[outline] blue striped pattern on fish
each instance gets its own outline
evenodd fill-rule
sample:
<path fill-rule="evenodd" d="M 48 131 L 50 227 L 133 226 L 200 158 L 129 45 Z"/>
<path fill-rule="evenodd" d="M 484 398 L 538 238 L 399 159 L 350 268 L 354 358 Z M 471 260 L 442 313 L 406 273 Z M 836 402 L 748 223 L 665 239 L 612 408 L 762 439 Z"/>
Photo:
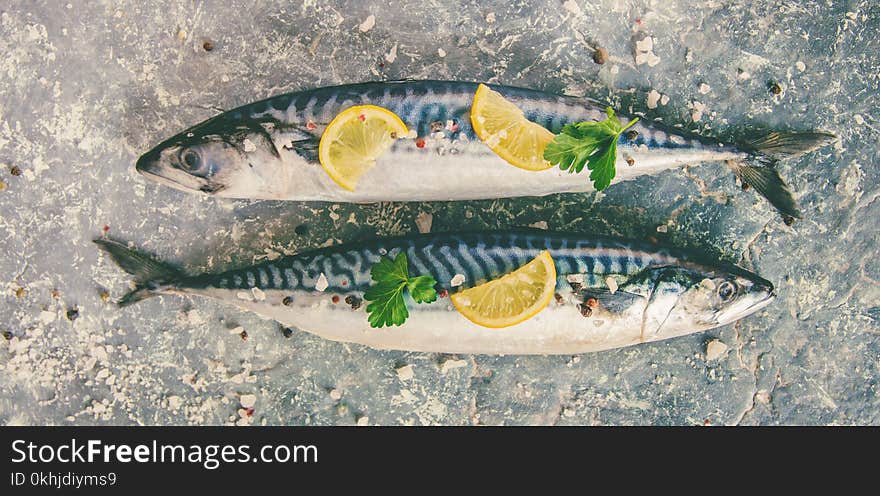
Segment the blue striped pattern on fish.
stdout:
<path fill-rule="evenodd" d="M 337 86 L 286 94 L 249 104 L 219 116 L 230 125 L 245 119 L 263 119 L 268 117 L 283 123 L 291 123 L 301 126 L 310 122 L 316 125 L 314 134 L 319 135 L 327 124 L 342 110 L 351 106 L 367 104 L 376 105 L 389 109 L 407 123 L 413 123 L 418 136 L 430 136 L 432 123 L 446 124 L 449 120 L 458 127 L 457 131 L 447 133 L 450 139 L 478 140 L 470 121 L 471 103 L 479 83 L 423 80 L 421 81 L 379 82 Z M 526 117 L 557 134 L 567 123 L 588 120 L 601 120 L 605 118 L 604 107 L 593 99 L 556 95 L 528 89 L 496 85 L 488 85 L 522 108 Z M 660 124 L 652 125 L 640 120 L 632 129 L 638 133 L 634 139 L 621 135 L 619 145 L 641 146 L 672 149 L 701 146 L 712 141 L 695 135 L 684 136 L 681 130 L 673 133 Z"/>
<path fill-rule="evenodd" d="M 521 233 L 489 234 L 439 235 L 381 240 L 352 247 L 341 245 L 303 254 L 283 257 L 244 269 L 238 269 L 214 275 L 202 275 L 181 283 L 190 287 L 214 287 L 232 289 L 291 290 L 314 289 L 323 273 L 328 283 L 327 292 L 363 292 L 371 283 L 370 270 L 383 256 L 392 258 L 402 250 L 406 253 L 412 274 L 433 276 L 442 287 L 449 288 L 451 279 L 458 273 L 465 277 L 464 287 L 470 287 L 510 272 L 530 261 L 543 250 L 548 250 L 555 262 L 562 286 L 566 275 L 583 274 L 586 286 L 602 286 L 605 278 L 612 275 L 631 276 L 650 266 L 680 262 L 681 258 L 663 249 L 626 243 L 611 239 L 585 239 L 551 234 Z"/>

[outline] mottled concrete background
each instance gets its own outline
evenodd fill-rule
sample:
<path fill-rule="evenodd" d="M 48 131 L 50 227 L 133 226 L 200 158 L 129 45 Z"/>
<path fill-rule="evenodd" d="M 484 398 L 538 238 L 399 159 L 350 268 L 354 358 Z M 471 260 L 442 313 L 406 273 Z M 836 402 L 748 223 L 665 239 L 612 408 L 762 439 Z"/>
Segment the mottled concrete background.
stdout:
<path fill-rule="evenodd" d="M 81 1 L 6 1 L 0 8 L 0 312 L 0 422 L 7 424 L 700 424 L 877 424 L 880 272 L 878 265 L 880 112 L 878 106 L 880 6 L 875 2 L 781 1 L 434 1 Z M 804 209 L 806 219 L 789 228 L 754 192 L 741 192 L 722 164 L 709 164 L 612 187 L 607 193 L 493 201 L 360 206 L 215 200 L 186 195 L 146 181 L 133 172 L 134 159 L 157 142 L 222 110 L 282 92 L 333 84 L 405 77 L 480 80 L 604 98 L 619 107 L 733 139 L 757 128 L 822 129 L 838 133 L 842 142 L 781 166 Z M 734 326 L 654 344 L 582 356 L 532 357 L 457 356 L 383 351 L 325 341 L 298 331 L 286 338 L 276 324 L 213 301 L 166 296 L 120 310 L 104 299 L 123 294 L 129 279 L 89 242 L 104 231 L 195 271 L 214 270 L 331 243 L 413 231 L 419 213 L 432 213 L 434 232 L 456 228 L 505 228 L 545 221 L 551 229 L 655 238 L 712 252 L 751 267 L 776 283 L 780 296 L 773 305 Z M 636 30 L 653 36 L 655 57 L 638 66 L 632 54 Z M 611 60 L 601 67 L 591 60 L 594 43 L 608 48 Z M 707 358 L 707 343 L 717 339 L 727 347 L 716 358 Z M 652 89 L 669 98 L 654 110 L 645 104 Z M 395 369 L 412 364 L 412 379 Z M 767 91 L 776 82 L 782 94 Z"/>

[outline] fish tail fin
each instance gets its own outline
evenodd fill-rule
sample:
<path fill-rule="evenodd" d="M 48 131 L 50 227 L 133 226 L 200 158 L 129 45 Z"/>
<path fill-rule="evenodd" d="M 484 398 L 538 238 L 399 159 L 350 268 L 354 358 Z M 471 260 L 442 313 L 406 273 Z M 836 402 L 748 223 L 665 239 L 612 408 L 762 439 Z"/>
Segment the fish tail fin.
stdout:
<path fill-rule="evenodd" d="M 134 276 L 135 288 L 123 296 L 117 303 L 120 307 L 130 305 L 157 294 L 174 282 L 186 276 L 181 270 L 169 264 L 159 261 L 147 254 L 129 248 L 124 244 L 114 240 L 106 239 L 95 239 L 94 241 L 102 250 L 106 252 L 117 265 L 125 271 Z"/>
<path fill-rule="evenodd" d="M 750 159 L 745 162 L 732 162 L 731 167 L 745 185 L 752 187 L 769 201 L 780 213 L 787 224 L 791 225 L 795 219 L 802 218 L 797 202 L 776 168 L 777 161 L 798 157 L 838 140 L 834 134 L 820 132 L 773 132 L 747 142 L 744 148 L 752 154 Z"/>

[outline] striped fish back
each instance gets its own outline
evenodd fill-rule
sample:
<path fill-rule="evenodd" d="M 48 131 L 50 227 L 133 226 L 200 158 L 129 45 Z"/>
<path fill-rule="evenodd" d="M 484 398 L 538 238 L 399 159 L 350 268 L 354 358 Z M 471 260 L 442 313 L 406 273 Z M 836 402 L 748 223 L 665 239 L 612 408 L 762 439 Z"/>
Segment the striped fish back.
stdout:
<path fill-rule="evenodd" d="M 464 287 L 468 287 L 493 279 L 510 272 L 527 263 L 545 249 L 553 256 L 560 279 L 572 274 L 584 274 L 584 284 L 598 285 L 611 275 L 630 276 L 650 266 L 675 263 L 681 259 L 664 250 L 653 250 L 612 239 L 589 239 L 539 233 L 489 233 L 484 234 L 436 235 L 379 240 L 355 246 L 337 246 L 265 262 L 251 267 L 195 277 L 186 283 L 191 287 L 214 287 L 231 289 L 294 290 L 310 290 L 319 286 L 319 280 L 326 279 L 327 291 L 342 292 L 362 292 L 371 284 L 370 269 L 383 257 L 392 258 L 402 251 L 406 253 L 411 275 L 432 275 L 441 287 L 450 288 L 452 278 L 459 274 L 465 277 Z"/>

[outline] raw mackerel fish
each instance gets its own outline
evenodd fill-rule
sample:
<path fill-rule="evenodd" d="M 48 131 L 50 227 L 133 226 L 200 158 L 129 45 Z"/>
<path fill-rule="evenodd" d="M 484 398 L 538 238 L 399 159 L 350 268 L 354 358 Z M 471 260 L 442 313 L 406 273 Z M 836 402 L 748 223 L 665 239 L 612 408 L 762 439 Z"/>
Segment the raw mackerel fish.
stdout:
<path fill-rule="evenodd" d="M 135 167 L 145 176 L 181 190 L 201 192 L 220 197 L 278 200 L 354 202 L 463 200 L 545 195 L 554 193 L 591 191 L 593 187 L 586 174 L 572 174 L 557 167 L 538 172 L 520 169 L 505 162 L 475 135 L 470 118 L 471 105 L 478 83 L 441 81 L 396 81 L 335 86 L 280 95 L 220 114 L 167 140 L 139 158 Z M 619 138 L 615 183 L 704 161 L 726 161 L 742 181 L 766 197 L 786 217 L 801 217 L 796 203 L 774 166 L 777 160 L 801 155 L 835 139 L 827 133 L 771 133 L 736 147 L 678 129 L 642 120 Z M 398 140 L 361 179 L 355 191 L 346 191 L 331 180 L 318 161 L 317 148 L 324 129 L 333 118 L 348 107 L 365 104 L 381 106 L 397 114 L 411 130 L 409 138 Z M 605 107 L 592 99 L 550 94 L 528 89 L 488 85 L 520 108 L 528 119 L 558 134 L 568 122 L 605 120 Z M 632 118 L 620 115 L 624 125 Z"/>
<path fill-rule="evenodd" d="M 739 320 L 768 305 L 775 296 L 773 284 L 737 266 L 699 262 L 697 258 L 676 250 L 621 240 L 539 232 L 502 232 L 494 233 L 436 234 L 377 240 L 361 244 L 329 247 L 220 273 L 190 275 L 112 240 L 95 240 L 123 269 L 135 276 L 136 288 L 118 302 L 123 306 L 157 294 L 195 295 L 219 299 L 268 318 L 331 340 L 358 343 L 376 348 L 432 352 L 492 354 L 569 354 L 610 349 L 669 338 L 710 329 Z M 548 250 L 557 268 L 556 298 L 532 318 L 507 328 L 493 329 L 474 324 L 456 311 L 447 294 L 500 277 L 529 262 L 544 250 Z M 439 297 L 435 303 L 417 304 L 407 297 L 409 317 L 401 327 L 370 328 L 362 295 L 371 283 L 370 268 L 383 257 L 392 258 L 404 251 L 412 275 L 430 275 L 436 280 Z M 460 287 L 452 287 L 451 280 L 465 278 Z"/>

